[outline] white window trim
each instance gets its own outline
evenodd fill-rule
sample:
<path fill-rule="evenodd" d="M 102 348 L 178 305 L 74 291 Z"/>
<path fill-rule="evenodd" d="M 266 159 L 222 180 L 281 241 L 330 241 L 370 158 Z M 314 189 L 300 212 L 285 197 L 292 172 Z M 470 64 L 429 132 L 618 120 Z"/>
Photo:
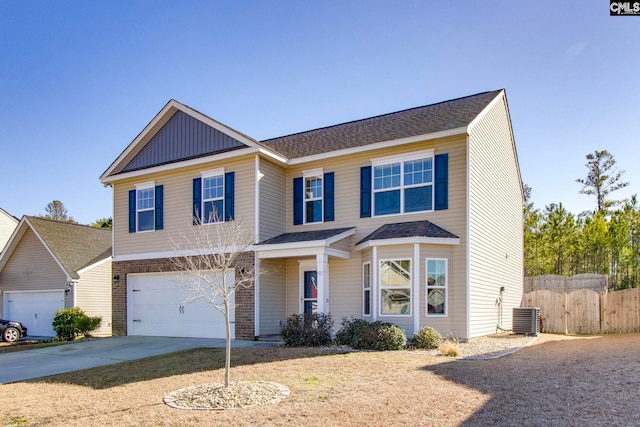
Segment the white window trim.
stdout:
<path fill-rule="evenodd" d="M 322 224 L 324 221 L 324 184 L 325 186 L 323 170 L 321 169 L 315 169 L 315 170 L 303 172 L 303 224 Z M 319 178 L 321 182 L 322 187 L 322 191 L 320 197 L 311 198 L 307 198 L 306 187 L 306 181 L 310 178 Z M 307 219 L 307 203 L 315 201 L 321 201 L 321 217 L 320 221 L 308 222 Z"/>
<path fill-rule="evenodd" d="M 425 316 L 428 317 L 448 317 L 448 307 L 449 285 L 449 279 L 448 258 L 440 258 L 430 257 L 425 259 Z M 444 261 L 445 265 L 445 277 L 446 281 L 445 286 L 429 286 L 428 281 L 428 261 Z M 444 310 L 444 314 L 429 314 L 429 302 L 428 304 L 429 289 L 444 289 L 445 293 Z"/>
<path fill-rule="evenodd" d="M 373 276 L 371 266 L 372 264 L 370 260 L 362 264 L 362 305 L 362 317 L 371 317 L 373 313 L 373 308 L 372 304 L 373 296 L 372 297 L 373 288 L 372 284 Z M 365 310 L 364 301 L 365 289 L 369 291 L 369 314 L 365 313 L 364 308 Z M 364 282 L 365 284 L 364 277 L 365 279 L 364 271 L 367 264 L 369 267 L 369 287 L 364 289 Z"/>
<path fill-rule="evenodd" d="M 147 182 L 135 184 L 136 192 L 135 204 L 136 210 L 136 233 L 149 233 L 155 231 L 155 181 L 149 181 Z M 154 225 L 153 229 L 149 230 L 139 230 L 140 223 L 139 216 L 139 212 L 147 212 L 152 210 L 154 213 Z M 141 209 L 138 208 L 138 195 L 139 191 L 151 189 L 153 196 L 153 203 L 151 208 Z"/>
<path fill-rule="evenodd" d="M 225 168 L 217 168 L 201 172 L 201 178 L 202 182 L 201 189 L 201 204 L 200 208 L 202 213 L 202 225 L 219 224 L 225 222 L 224 212 L 225 194 Z M 222 196 L 217 198 L 205 199 L 204 194 L 205 192 L 204 179 L 207 178 L 217 177 L 218 176 L 222 176 Z M 213 221 L 209 222 L 204 216 L 205 209 L 204 208 L 206 202 L 218 201 L 222 199 L 223 210 L 222 214 L 218 221 Z"/>
<path fill-rule="evenodd" d="M 372 170 L 371 177 L 371 187 L 372 191 L 371 195 L 372 217 L 384 217 L 402 215 L 408 215 L 420 213 L 431 212 L 435 211 L 435 189 L 434 185 L 435 177 L 435 149 L 428 149 L 406 154 L 401 154 L 371 159 Z M 430 184 L 418 184 L 404 185 L 404 172 L 405 162 L 426 158 L 432 158 L 432 179 Z M 405 189 L 423 187 L 432 186 L 432 192 L 431 203 L 432 209 L 428 210 L 409 212 L 405 212 Z M 394 163 L 400 163 L 400 185 L 382 189 L 375 189 L 375 168 Z M 395 190 L 400 191 L 400 212 L 380 215 L 376 215 L 375 197 L 376 193 L 392 191 Z"/>
<path fill-rule="evenodd" d="M 409 263 L 414 262 L 412 258 L 383 258 L 385 259 L 378 259 L 377 290 L 379 297 L 379 305 L 378 309 L 379 313 L 379 317 L 389 318 L 392 317 L 403 317 L 407 318 L 413 316 L 413 311 L 412 302 L 414 297 L 413 292 L 413 279 L 414 281 L 413 272 L 410 265 L 409 271 L 410 277 L 410 282 L 407 287 L 391 287 L 383 286 L 381 282 L 382 274 L 380 270 L 381 264 L 388 261 L 409 261 Z M 385 314 L 382 310 L 382 291 L 386 289 L 409 289 L 409 296 L 410 300 L 408 305 L 409 307 L 409 313 L 405 314 Z"/>

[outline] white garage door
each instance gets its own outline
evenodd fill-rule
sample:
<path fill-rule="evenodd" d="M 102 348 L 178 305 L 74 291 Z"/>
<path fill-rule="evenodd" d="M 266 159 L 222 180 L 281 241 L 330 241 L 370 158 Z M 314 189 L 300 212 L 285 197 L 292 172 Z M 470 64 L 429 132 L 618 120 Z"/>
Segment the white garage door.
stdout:
<path fill-rule="evenodd" d="M 18 321 L 24 324 L 28 329 L 28 335 L 33 336 L 42 336 L 51 337 L 55 336 L 52 324 L 56 311 L 64 309 L 64 291 L 58 291 L 16 292 L 5 292 L 5 317 L 10 320 Z"/>
<path fill-rule="evenodd" d="M 225 323 L 224 316 L 211 305 L 202 300 L 184 304 L 191 294 L 180 283 L 178 276 L 162 274 L 129 274 L 127 278 L 127 319 L 128 335 L 182 337 L 213 338 L 225 338 Z M 234 339 L 234 324 L 235 314 L 232 306 L 231 311 L 231 338 Z M 233 284 L 233 271 L 227 279 L 227 284 Z"/>

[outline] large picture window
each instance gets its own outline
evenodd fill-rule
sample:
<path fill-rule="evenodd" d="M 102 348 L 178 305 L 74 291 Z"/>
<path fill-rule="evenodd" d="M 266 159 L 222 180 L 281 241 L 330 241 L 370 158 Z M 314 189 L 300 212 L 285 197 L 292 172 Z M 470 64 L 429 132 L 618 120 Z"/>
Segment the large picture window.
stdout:
<path fill-rule="evenodd" d="M 363 284 L 363 316 L 370 316 L 371 314 L 371 263 L 364 263 L 363 266 L 362 282 Z"/>
<path fill-rule="evenodd" d="M 374 215 L 378 216 L 425 211 L 433 210 L 433 153 L 429 151 L 399 158 L 397 157 L 375 160 L 373 166 L 373 193 Z"/>
<path fill-rule="evenodd" d="M 379 276 L 380 288 L 380 302 L 381 306 L 380 311 L 381 315 L 411 315 L 411 260 L 384 260 L 380 262 Z"/>
<path fill-rule="evenodd" d="M 447 290 L 448 286 L 447 259 L 426 259 L 426 278 L 427 316 L 447 316 Z"/>

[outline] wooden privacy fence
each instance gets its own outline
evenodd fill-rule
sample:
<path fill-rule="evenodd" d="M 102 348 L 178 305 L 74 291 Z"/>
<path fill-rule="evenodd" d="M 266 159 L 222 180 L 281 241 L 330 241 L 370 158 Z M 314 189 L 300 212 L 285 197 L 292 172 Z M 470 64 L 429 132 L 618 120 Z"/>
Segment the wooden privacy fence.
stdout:
<path fill-rule="evenodd" d="M 640 331 L 640 288 L 636 288 L 618 291 L 607 291 L 606 279 L 603 275 L 605 287 L 596 284 L 597 279 L 593 277 L 588 279 L 589 289 L 578 289 L 575 285 L 578 281 L 586 278 L 577 279 L 556 276 L 554 281 L 551 276 L 544 276 L 544 279 L 534 278 L 525 278 L 525 293 L 522 304 L 523 307 L 539 307 L 542 321 L 541 332 L 572 334 L 585 334 L 631 332 Z M 527 279 L 537 279 L 537 289 L 533 286 L 531 291 L 527 292 Z"/>

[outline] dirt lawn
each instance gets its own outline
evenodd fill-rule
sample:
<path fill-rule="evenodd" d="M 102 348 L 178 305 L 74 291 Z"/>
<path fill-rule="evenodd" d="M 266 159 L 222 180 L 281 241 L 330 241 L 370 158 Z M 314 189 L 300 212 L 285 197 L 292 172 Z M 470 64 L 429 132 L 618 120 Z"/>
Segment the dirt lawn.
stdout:
<path fill-rule="evenodd" d="M 277 382 L 290 387 L 291 395 L 278 405 L 223 411 L 189 411 L 172 409 L 161 401 L 168 392 L 187 386 L 223 381 L 223 350 L 195 350 L 19 383 L 0 386 L 0 425 L 50 425 L 55 426 L 150 425 L 247 425 L 366 426 L 405 425 L 415 426 L 492 425 L 527 426 L 565 425 L 572 426 L 596 425 L 619 426 L 640 425 L 640 334 L 573 337 L 543 335 L 532 345 L 510 356 L 492 360 L 456 360 L 428 355 L 420 351 L 337 353 L 326 350 L 273 348 L 261 349 L 237 349 L 233 355 L 232 380 L 264 380 Z"/>

